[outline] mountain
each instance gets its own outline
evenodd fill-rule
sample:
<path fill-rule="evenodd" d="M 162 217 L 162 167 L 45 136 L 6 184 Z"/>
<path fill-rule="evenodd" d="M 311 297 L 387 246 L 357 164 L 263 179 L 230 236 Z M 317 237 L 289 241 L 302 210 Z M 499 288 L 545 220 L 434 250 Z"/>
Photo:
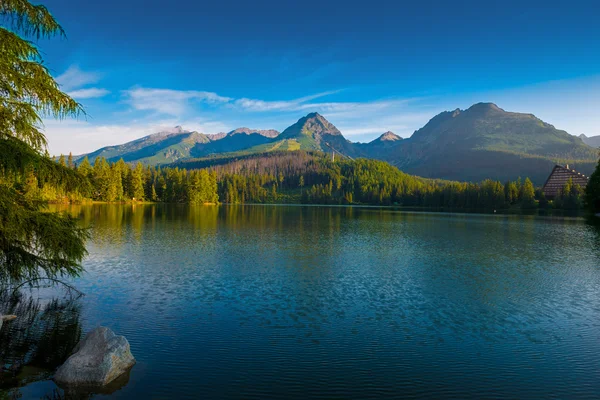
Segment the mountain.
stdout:
<path fill-rule="evenodd" d="M 243 134 L 247 135 L 256 134 L 269 138 L 277 137 L 281 133 L 276 130 L 271 129 L 267 130 L 258 130 L 242 127 L 229 132 L 222 132 L 215 134 L 207 134 L 206 136 L 212 141 L 216 141 L 228 136 L 233 136 L 237 134 Z"/>
<path fill-rule="evenodd" d="M 587 136 L 583 134 L 578 137 L 584 142 L 584 143 L 592 147 L 596 148 L 600 148 L 600 135 L 591 137 L 587 137 Z"/>
<path fill-rule="evenodd" d="M 344 138 L 342 134 L 337 128 L 318 113 L 311 113 L 300 119 L 294 124 L 284 130 L 278 138 L 280 143 L 288 142 L 288 148 L 291 141 L 299 150 L 318 150 L 326 152 L 330 152 L 332 148 L 344 154 L 354 154 L 355 151 L 352 143 Z"/>
<path fill-rule="evenodd" d="M 390 131 L 388 131 L 384 133 L 379 137 L 372 142 L 372 143 L 376 142 L 381 143 L 386 143 L 386 144 L 395 142 L 401 140 L 402 140 L 402 138 L 394 133 Z"/>
<path fill-rule="evenodd" d="M 597 159 L 597 152 L 577 138 L 542 121 L 533 115 L 505 111 L 492 103 L 478 103 L 466 110 L 445 111 L 432 118 L 424 127 L 418 130 L 409 138 L 404 140 L 382 152 L 367 148 L 363 155 L 388 161 L 406 172 L 426 177 L 459 180 L 479 181 L 487 178 L 503 180 L 529 176 L 536 184 L 542 184 L 556 163 L 568 162 L 576 169 L 585 174 L 590 174 Z"/>
<path fill-rule="evenodd" d="M 97 157 L 103 157 L 110 161 L 116 161 L 121 158 L 128 162 L 141 162 L 145 164 L 162 164 L 171 163 L 183 158 L 190 157 L 191 151 L 196 145 L 211 142 L 207 136 L 197 132 L 191 132 L 184 130 L 182 127 L 178 126 L 170 130 L 163 131 L 120 145 L 104 147 L 91 153 L 75 157 L 73 159 L 78 160 L 87 155 L 92 164 Z"/>
<path fill-rule="evenodd" d="M 311 113 L 301 118 L 294 124 L 287 128 L 279 135 L 272 134 L 272 138 L 267 140 L 263 139 L 257 140 L 244 139 L 244 135 L 229 135 L 219 141 L 225 141 L 227 137 L 231 137 L 231 142 L 243 143 L 236 147 L 232 146 L 216 149 L 217 142 L 204 147 L 207 149 L 215 149 L 215 151 L 206 151 L 196 153 L 198 158 L 205 156 L 222 159 L 230 157 L 244 156 L 250 154 L 266 153 L 276 151 L 292 151 L 299 150 L 331 152 L 333 148 L 339 153 L 346 155 L 356 155 L 356 149 L 353 143 L 344 138 L 337 128 L 318 113 Z M 252 144 L 252 140 L 263 143 Z"/>
<path fill-rule="evenodd" d="M 225 134 L 207 135 L 210 140 L 208 143 L 198 143 L 191 152 L 192 157 L 203 157 L 215 154 L 235 152 L 247 149 L 256 146 L 263 145 L 272 141 L 272 139 L 277 137 L 281 134 L 275 130 L 256 130 L 243 127 L 229 132 Z"/>
<path fill-rule="evenodd" d="M 278 136 L 279 132 L 275 130 L 255 130 L 243 127 L 226 133 L 207 135 L 193 131 L 186 130 L 179 125 L 171 129 L 163 131 L 120 145 L 105 147 L 91 153 L 73 157 L 75 161 L 82 159 L 86 155 L 92 164 L 97 157 L 103 157 L 110 161 L 116 161 L 121 158 L 128 162 L 140 162 L 147 165 L 168 164 L 191 157 L 199 157 L 215 153 L 232 152 L 269 142 L 273 138 Z"/>
<path fill-rule="evenodd" d="M 435 116 L 409 138 L 404 139 L 388 131 L 369 143 L 353 143 L 347 140 L 337 128 L 320 114 L 312 113 L 301 118 L 282 132 L 241 128 L 229 132 L 210 135 L 187 131 L 180 127 L 152 135 L 118 146 L 110 146 L 89 154 L 90 161 L 100 155 L 112 161 L 123 157 L 125 161 L 149 164 L 196 165 L 207 166 L 254 154 L 298 150 L 330 152 L 334 149 L 345 156 L 372 158 L 386 161 L 408 173 L 424 177 L 468 181 L 480 181 L 488 178 L 502 180 L 530 177 L 535 184 L 542 185 L 556 163 L 568 164 L 583 174 L 590 175 L 597 162 L 597 150 L 584 143 L 581 139 L 556 128 L 531 114 L 508 112 L 491 103 L 478 103 L 465 110 L 445 111 Z"/>
<path fill-rule="evenodd" d="M 227 134 L 228 136 L 232 136 L 240 134 L 250 135 L 255 134 L 269 138 L 274 138 L 280 135 L 280 134 L 281 133 L 276 130 L 271 129 L 267 130 L 255 130 L 244 127 L 240 128 L 238 128 L 232 131 Z"/>

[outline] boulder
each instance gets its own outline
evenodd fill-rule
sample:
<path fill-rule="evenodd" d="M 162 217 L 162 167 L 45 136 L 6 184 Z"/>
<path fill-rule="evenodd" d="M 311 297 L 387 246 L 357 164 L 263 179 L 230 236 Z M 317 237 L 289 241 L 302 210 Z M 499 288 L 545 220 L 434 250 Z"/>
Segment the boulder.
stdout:
<path fill-rule="evenodd" d="M 1 330 L 4 321 L 9 321 L 14 319 L 17 318 L 15 315 L 1 315 L 0 313 L 0 328 Z"/>
<path fill-rule="evenodd" d="M 90 332 L 75 348 L 74 352 L 56 372 L 54 379 L 58 384 L 66 386 L 103 386 L 108 384 L 130 370 L 136 361 L 131 353 L 128 341 L 122 336 L 117 336 L 107 327 L 98 327 Z"/>

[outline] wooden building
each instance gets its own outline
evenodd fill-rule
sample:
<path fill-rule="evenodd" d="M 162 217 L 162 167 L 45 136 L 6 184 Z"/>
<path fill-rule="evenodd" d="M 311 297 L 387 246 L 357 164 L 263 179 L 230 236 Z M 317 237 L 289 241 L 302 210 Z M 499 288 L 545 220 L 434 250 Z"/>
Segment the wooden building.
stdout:
<path fill-rule="evenodd" d="M 584 189 L 587 185 L 590 178 L 574 170 L 569 168 L 569 165 L 564 166 L 556 165 L 553 169 L 550 175 L 546 181 L 542 189 L 547 199 L 552 199 L 556 197 L 569 179 L 572 179 L 573 183 L 579 185 Z"/>

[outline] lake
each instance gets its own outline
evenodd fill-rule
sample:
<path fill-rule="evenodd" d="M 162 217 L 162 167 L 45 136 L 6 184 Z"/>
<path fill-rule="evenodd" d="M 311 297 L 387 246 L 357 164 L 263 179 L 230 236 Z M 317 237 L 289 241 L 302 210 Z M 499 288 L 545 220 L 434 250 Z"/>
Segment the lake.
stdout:
<path fill-rule="evenodd" d="M 67 208 L 93 228 L 83 277 L 70 281 L 86 295 L 55 312 L 68 321 L 50 329 L 56 344 L 102 324 L 127 337 L 138 362 L 125 380 L 109 392 L 115 398 L 239 398 L 252 399 L 359 398 L 598 398 L 600 394 L 600 230 L 578 218 L 406 212 L 377 208 L 270 206 L 89 205 Z M 51 396 L 56 389 L 47 372 L 14 381 L 24 399 Z M 0 349 L 6 349 L 6 341 L 29 340 L 31 346 L 43 345 L 9 332 L 19 326 L 6 324 L 0 339 Z M 45 343 L 44 353 L 60 350 Z M 1 385 L 5 393 L 12 383 L 6 381 Z"/>

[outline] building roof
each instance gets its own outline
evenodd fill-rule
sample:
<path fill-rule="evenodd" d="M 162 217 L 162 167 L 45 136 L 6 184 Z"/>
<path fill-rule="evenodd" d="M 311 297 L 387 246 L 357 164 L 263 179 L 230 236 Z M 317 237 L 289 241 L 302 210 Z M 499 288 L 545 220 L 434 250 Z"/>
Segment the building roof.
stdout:
<path fill-rule="evenodd" d="M 572 169 L 571 170 L 567 164 L 566 166 L 556 165 L 545 183 L 542 190 L 547 198 L 553 198 L 558 195 L 569 179 L 572 179 L 573 183 L 585 188 L 590 178 Z"/>

